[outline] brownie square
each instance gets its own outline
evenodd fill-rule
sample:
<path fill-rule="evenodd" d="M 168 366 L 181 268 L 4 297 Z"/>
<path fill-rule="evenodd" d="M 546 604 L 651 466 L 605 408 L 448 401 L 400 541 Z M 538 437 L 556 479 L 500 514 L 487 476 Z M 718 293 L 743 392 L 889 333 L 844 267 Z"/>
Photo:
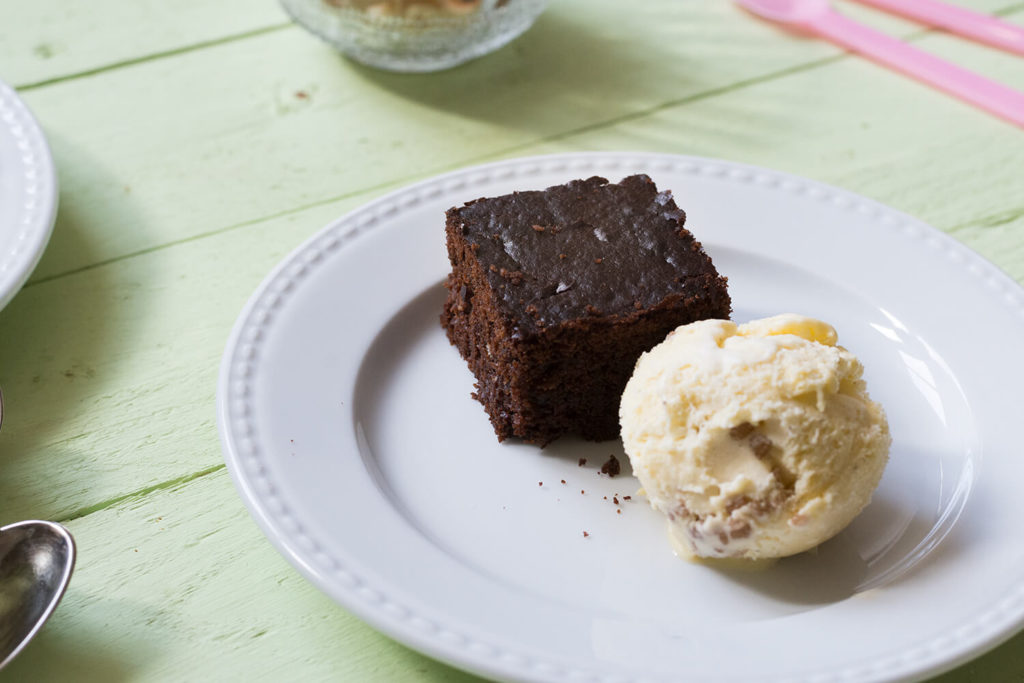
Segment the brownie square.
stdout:
<path fill-rule="evenodd" d="M 446 238 L 452 270 L 446 281 L 448 294 L 440 320 L 452 344 L 456 346 L 476 378 L 474 397 L 485 407 L 499 440 L 514 436 L 542 446 L 567 432 L 597 441 L 617 438 L 619 399 L 639 355 L 654 346 L 679 325 L 707 318 L 728 318 L 731 307 L 725 279 L 717 273 L 708 255 L 684 227 L 685 213 L 677 207 L 670 192 L 660 192 L 647 175 L 633 175 L 614 185 L 600 176 L 539 190 L 475 200 L 447 211 Z"/>

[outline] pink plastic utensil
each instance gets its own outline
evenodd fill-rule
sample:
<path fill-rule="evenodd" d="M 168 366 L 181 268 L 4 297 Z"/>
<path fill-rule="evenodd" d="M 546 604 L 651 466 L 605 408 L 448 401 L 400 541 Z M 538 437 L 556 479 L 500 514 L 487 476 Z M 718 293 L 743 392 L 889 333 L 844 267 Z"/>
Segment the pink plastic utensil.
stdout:
<path fill-rule="evenodd" d="M 734 0 L 741 6 L 760 17 L 788 25 L 826 39 L 844 48 L 861 54 L 879 63 L 906 74 L 975 105 L 1024 128 L 1024 94 L 924 52 L 905 43 L 846 18 L 833 10 L 827 0 Z"/>
<path fill-rule="evenodd" d="M 936 0 L 857 0 L 857 1 L 946 31 L 964 36 L 985 44 L 1024 56 L 1024 27 L 1014 25 L 984 14 Z"/>

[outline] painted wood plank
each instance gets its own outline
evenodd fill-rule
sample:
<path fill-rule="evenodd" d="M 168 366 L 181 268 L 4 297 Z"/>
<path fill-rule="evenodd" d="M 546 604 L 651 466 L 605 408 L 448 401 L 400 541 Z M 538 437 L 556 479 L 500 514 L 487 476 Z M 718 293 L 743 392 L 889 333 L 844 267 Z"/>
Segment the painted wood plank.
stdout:
<path fill-rule="evenodd" d="M 76 201 L 75 214 L 62 214 L 53 241 L 35 276 L 43 278 L 180 240 L 359 192 L 401 179 L 408 180 L 498 154 L 513 154 L 541 141 L 732 88 L 839 53 L 836 49 L 817 41 L 791 39 L 728 4 L 651 0 L 624 12 L 618 3 L 565 0 L 554 4 L 531 32 L 499 53 L 461 68 L 427 77 L 389 74 L 356 67 L 297 28 L 132 66 L 31 91 L 25 95 L 49 133 L 59 167 L 64 195 Z M 752 121 L 741 133 L 752 134 Z"/>
<path fill-rule="evenodd" d="M 275 2 L 247 2 L 243 0 L 177 0 L 172 3 L 149 0 L 126 2 L 119 0 L 97 0 L 86 3 L 67 2 L 62 0 L 34 0 L 30 2 L 0 2 L 0 78 L 17 87 L 64 78 L 146 58 L 178 51 L 287 24 L 288 19 Z"/>

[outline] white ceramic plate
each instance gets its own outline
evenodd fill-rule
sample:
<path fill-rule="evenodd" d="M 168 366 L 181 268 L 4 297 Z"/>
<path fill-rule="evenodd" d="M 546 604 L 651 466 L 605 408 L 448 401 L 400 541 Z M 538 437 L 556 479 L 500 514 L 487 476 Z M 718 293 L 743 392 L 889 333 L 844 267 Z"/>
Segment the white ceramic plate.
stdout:
<path fill-rule="evenodd" d="M 842 190 L 772 171 L 719 161 L 663 155 L 601 153 L 513 160 L 447 174 L 391 194 L 337 220 L 289 256 L 265 281 L 244 309 L 227 346 L 220 377 L 217 411 L 225 457 L 240 494 L 269 539 L 310 581 L 370 624 L 413 648 L 466 669 L 495 678 L 562 681 L 870 681 L 915 678 L 947 668 L 1007 638 L 1024 623 L 1024 509 L 1020 387 L 1024 381 L 1024 296 L 1019 286 L 972 251 L 915 219 Z M 545 449 L 496 441 L 481 406 L 471 399 L 472 377 L 438 325 L 447 265 L 442 211 L 466 200 L 598 174 L 613 179 L 646 171 L 688 211 L 688 225 L 729 280 L 737 321 L 793 310 L 832 321 L 843 343 L 865 361 L 871 394 L 886 407 L 894 438 L 891 461 L 873 503 L 847 530 L 814 553 L 788 559 L 763 572 L 724 572 L 684 562 L 672 556 L 659 518 L 646 506 L 629 471 L 611 480 L 597 470 L 620 446 L 561 439 Z"/>
<path fill-rule="evenodd" d="M 40 259 L 51 234 L 56 214 L 57 202 L 57 180 L 53 162 L 44 136 L 39 126 L 25 105 L 10 87 L 0 81 L 0 310 L 4 307 L 23 285 Z"/>

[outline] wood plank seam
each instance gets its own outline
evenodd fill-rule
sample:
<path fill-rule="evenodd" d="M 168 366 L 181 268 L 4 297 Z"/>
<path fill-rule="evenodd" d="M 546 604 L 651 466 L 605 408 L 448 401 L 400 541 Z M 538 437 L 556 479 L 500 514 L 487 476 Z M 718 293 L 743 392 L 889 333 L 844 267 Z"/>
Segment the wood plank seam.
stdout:
<path fill-rule="evenodd" d="M 26 92 L 69 81 L 92 76 L 119 69 L 192 52 L 215 46 L 236 42 L 278 31 L 293 26 L 292 22 L 283 22 L 278 24 L 192 44 L 111 63 L 97 67 L 38 81 L 13 85 L 16 90 Z"/>
<path fill-rule="evenodd" d="M 1020 208 L 1000 211 L 994 214 L 980 217 L 968 222 L 958 224 L 949 228 L 945 231 L 952 234 L 964 229 L 974 227 L 997 227 L 1010 224 L 1024 217 L 1024 206 Z"/>
<path fill-rule="evenodd" d="M 54 521 L 64 524 L 130 501 L 144 498 L 151 493 L 186 485 L 193 481 L 225 469 L 227 464 L 221 463 L 190 474 L 181 476 L 112 498 L 77 510 Z"/>
<path fill-rule="evenodd" d="M 158 251 L 168 248 L 201 240 L 230 232 L 235 230 L 300 213 L 307 210 L 337 202 L 356 196 L 411 182 L 420 176 L 409 176 L 359 189 L 306 204 L 293 208 L 247 220 L 184 238 L 96 262 L 88 265 L 29 281 L 23 288 L 52 281 Z M 462 162 L 453 167 L 462 166 Z"/>

